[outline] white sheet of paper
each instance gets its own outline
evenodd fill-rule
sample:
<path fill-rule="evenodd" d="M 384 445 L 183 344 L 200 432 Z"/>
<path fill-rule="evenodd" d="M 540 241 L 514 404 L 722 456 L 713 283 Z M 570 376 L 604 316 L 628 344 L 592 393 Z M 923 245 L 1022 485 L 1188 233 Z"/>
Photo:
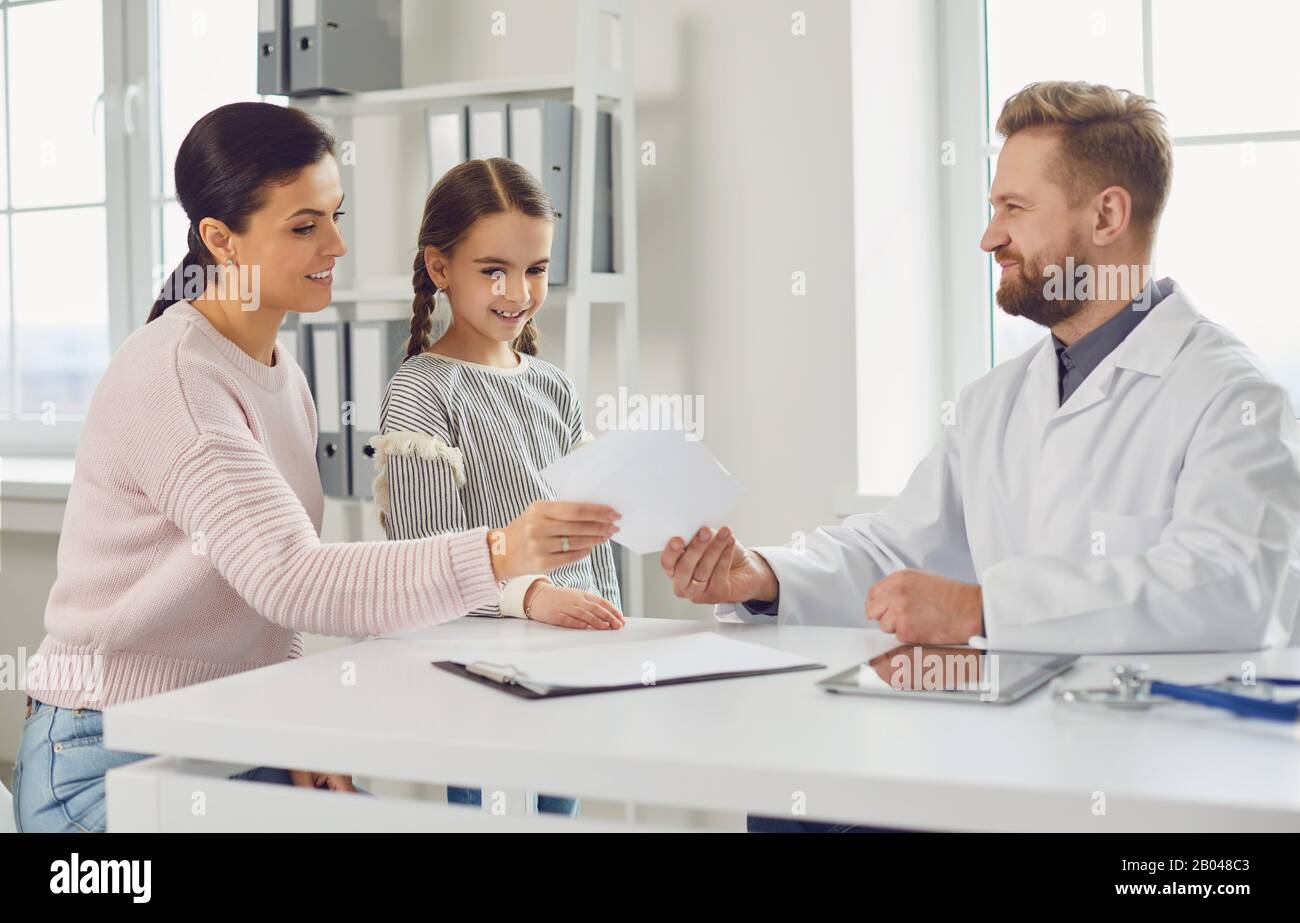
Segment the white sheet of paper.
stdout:
<path fill-rule="evenodd" d="M 513 667 L 522 677 L 542 687 L 595 687 L 644 684 L 649 685 L 671 679 L 726 673 L 779 669 L 812 664 L 812 660 L 761 645 L 726 638 L 712 632 L 699 632 L 683 636 L 543 652 L 523 653 L 516 650 L 480 650 L 472 656 L 453 657 L 451 661 L 465 665 L 474 662 Z"/>
<path fill-rule="evenodd" d="M 542 473 L 559 500 L 604 503 L 622 513 L 613 540 L 639 554 L 659 553 L 673 536 L 688 538 L 701 526 L 719 527 L 744 491 L 739 483 L 700 442 L 687 440 L 683 431 L 613 430 L 550 464 Z"/>

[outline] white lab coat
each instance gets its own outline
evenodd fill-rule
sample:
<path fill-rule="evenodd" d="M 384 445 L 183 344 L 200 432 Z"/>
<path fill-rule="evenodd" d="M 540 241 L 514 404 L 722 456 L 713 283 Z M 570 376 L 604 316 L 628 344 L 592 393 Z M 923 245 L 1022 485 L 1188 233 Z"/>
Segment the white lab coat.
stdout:
<path fill-rule="evenodd" d="M 982 585 L 986 641 L 993 649 L 1096 653 L 1258 649 L 1287 643 L 1300 601 L 1300 432 L 1287 391 L 1268 378 L 1251 352 L 1228 331 L 1200 315 L 1175 287 L 1060 406 L 1057 365 L 1051 339 L 994 369 L 962 391 L 954 420 L 896 498 L 878 513 L 857 515 L 807 536 L 802 547 L 758 548 L 780 579 L 779 622 L 865 627 L 866 594 L 873 583 L 897 569 L 911 568 Z M 738 605 L 716 607 L 720 621 L 771 621 Z"/>

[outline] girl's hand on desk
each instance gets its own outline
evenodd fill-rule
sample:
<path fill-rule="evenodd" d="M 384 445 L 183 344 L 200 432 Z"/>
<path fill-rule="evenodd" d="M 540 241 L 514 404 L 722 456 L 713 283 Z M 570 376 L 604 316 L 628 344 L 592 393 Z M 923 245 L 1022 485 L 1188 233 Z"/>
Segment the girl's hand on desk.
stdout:
<path fill-rule="evenodd" d="M 326 788 L 332 791 L 356 792 L 350 775 L 318 773 L 299 770 L 290 770 L 291 783 L 296 786 L 318 788 Z"/>
<path fill-rule="evenodd" d="M 537 581 L 531 589 L 525 603 L 525 613 L 533 620 L 566 628 L 581 629 L 618 629 L 624 626 L 624 618 L 616 607 L 598 595 L 571 588 L 559 587 Z"/>
<path fill-rule="evenodd" d="M 614 522 L 621 517 L 613 508 L 599 504 L 552 501 L 536 501 L 503 529 L 489 530 L 487 540 L 495 574 L 499 581 L 526 574 L 545 573 L 586 557 L 594 547 L 609 539 L 618 529 Z"/>

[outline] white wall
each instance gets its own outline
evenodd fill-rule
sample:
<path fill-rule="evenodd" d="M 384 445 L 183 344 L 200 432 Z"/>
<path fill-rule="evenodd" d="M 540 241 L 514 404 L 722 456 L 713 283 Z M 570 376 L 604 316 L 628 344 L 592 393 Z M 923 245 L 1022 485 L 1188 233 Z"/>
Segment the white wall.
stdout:
<path fill-rule="evenodd" d="M 792 5 L 768 0 L 671 0 L 636 3 L 633 60 L 638 138 L 656 142 L 658 164 L 638 168 L 641 391 L 704 395 L 704 441 L 748 489 L 733 522 L 742 540 L 751 544 L 789 542 L 792 532 L 833 520 L 836 490 L 855 486 L 854 266 L 852 204 L 849 5 L 831 0 L 803 1 L 807 35 L 791 35 Z M 407 0 L 404 12 L 404 78 L 411 83 L 571 71 L 577 6 L 570 0 L 510 3 L 499 0 Z M 647 615 L 703 617 L 708 611 L 677 600 L 648 559 Z M 593 354 L 593 379 L 612 381 L 612 324 L 607 324 Z M 562 326 L 554 317 L 543 318 L 544 356 L 563 349 Z M 506 35 L 491 35 L 489 18 L 496 9 L 506 12 Z M 791 273 L 806 273 L 807 296 L 791 295 Z"/>
<path fill-rule="evenodd" d="M 943 347 L 941 312 L 945 260 L 940 242 L 940 160 L 938 10 L 933 2 L 899 3 L 895 0 L 854 0 L 851 32 L 857 53 L 852 65 L 855 148 L 859 168 L 855 181 L 855 262 L 860 322 L 857 326 L 858 484 L 863 494 L 892 495 L 902 488 L 915 465 L 936 440 L 940 426 Z"/>

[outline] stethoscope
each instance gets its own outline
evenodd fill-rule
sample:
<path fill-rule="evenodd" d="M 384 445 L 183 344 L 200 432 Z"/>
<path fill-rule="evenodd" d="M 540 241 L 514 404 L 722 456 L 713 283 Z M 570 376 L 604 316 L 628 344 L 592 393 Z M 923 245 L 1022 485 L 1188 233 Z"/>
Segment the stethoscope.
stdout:
<path fill-rule="evenodd" d="M 1234 676 L 1209 684 L 1176 684 L 1146 678 L 1148 667 L 1144 664 L 1119 664 L 1114 666 L 1109 684 L 1099 688 L 1058 688 L 1053 690 L 1053 701 L 1065 704 L 1097 705 L 1128 710 L 1139 710 L 1180 701 L 1223 709 L 1239 716 L 1286 722 L 1300 722 L 1300 701 L 1282 701 L 1273 697 L 1277 688 L 1300 687 L 1300 679 L 1277 677 L 1259 677 L 1251 685 Z M 1239 691 L 1248 689 L 1257 690 L 1253 694 Z"/>

